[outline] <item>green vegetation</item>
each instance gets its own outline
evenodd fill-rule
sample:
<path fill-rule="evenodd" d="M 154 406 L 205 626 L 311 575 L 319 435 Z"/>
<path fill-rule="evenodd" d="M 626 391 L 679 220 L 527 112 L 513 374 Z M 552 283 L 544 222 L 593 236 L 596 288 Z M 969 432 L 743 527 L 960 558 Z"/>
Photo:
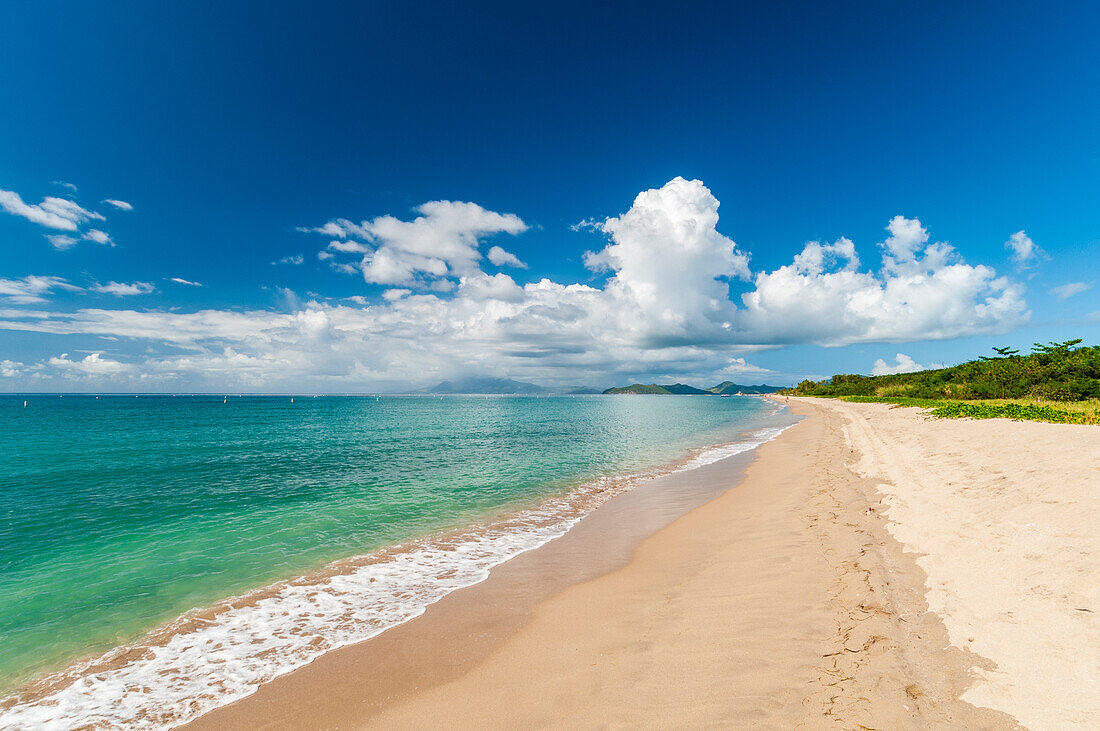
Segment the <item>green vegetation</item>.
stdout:
<path fill-rule="evenodd" d="M 730 381 L 725 381 L 715 386 L 704 390 L 720 395 L 725 394 L 735 394 L 739 392 L 745 394 L 762 394 L 773 393 L 779 390 L 779 387 L 768 386 L 764 384 L 758 385 L 740 385 Z"/>
<path fill-rule="evenodd" d="M 942 418 L 957 418 L 964 417 L 977 419 L 1002 418 L 1059 423 L 1090 424 L 1100 424 L 1100 398 L 1076 402 L 1059 402 L 1028 399 L 997 399 L 974 401 L 852 396 L 839 398 L 844 401 L 862 403 L 886 403 L 931 409 L 931 415 Z"/>
<path fill-rule="evenodd" d="M 882 376 L 839 375 L 822 382 L 805 381 L 780 393 L 792 395 L 833 397 L 855 402 L 884 402 L 932 409 L 933 416 L 949 418 L 1009 418 L 1063 423 L 1100 424 L 1100 347 L 1080 345 L 1080 339 L 1057 343 L 1035 344 L 1030 354 L 1024 355 L 1010 348 L 993 348 L 996 354 L 948 368 Z"/>
<path fill-rule="evenodd" d="M 605 389 L 604 394 L 637 394 L 660 395 L 728 395 L 740 393 L 749 394 L 775 393 L 779 388 L 765 385 L 753 386 L 739 385 L 730 381 L 726 381 L 710 388 L 702 389 L 680 383 L 667 385 L 649 384 L 633 384 L 628 386 Z"/>
<path fill-rule="evenodd" d="M 623 387 L 609 388 L 602 393 L 607 394 L 618 394 L 677 395 L 712 395 L 707 391 L 683 384 L 660 385 L 654 384 L 633 384 Z"/>

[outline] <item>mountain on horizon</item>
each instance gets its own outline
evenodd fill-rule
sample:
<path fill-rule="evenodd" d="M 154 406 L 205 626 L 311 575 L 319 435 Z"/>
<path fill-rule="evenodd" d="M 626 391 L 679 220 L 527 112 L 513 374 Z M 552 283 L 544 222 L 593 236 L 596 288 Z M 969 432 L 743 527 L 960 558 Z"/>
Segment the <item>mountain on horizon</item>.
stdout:
<path fill-rule="evenodd" d="M 725 381 L 715 386 L 705 390 L 719 395 L 726 394 L 735 394 L 739 392 L 746 394 L 762 394 L 773 393 L 784 387 L 770 386 L 765 384 L 755 385 L 742 385 L 729 381 Z"/>
<path fill-rule="evenodd" d="M 602 392 L 606 394 L 677 395 L 730 395 L 739 393 L 748 394 L 763 394 L 776 392 L 782 388 L 765 385 L 755 385 L 751 386 L 741 385 L 729 381 L 725 381 L 711 388 L 702 389 L 680 383 L 667 385 L 649 384 L 632 384 L 628 386 L 609 388 Z"/>
<path fill-rule="evenodd" d="M 543 394 L 548 393 L 549 389 L 532 383 L 518 381 L 506 378 L 482 377 L 470 377 L 456 380 L 445 380 L 433 387 L 423 389 L 421 393 L 442 394 Z"/>
<path fill-rule="evenodd" d="M 533 383 L 495 377 L 468 377 L 442 381 L 435 386 L 422 389 L 416 393 L 437 394 L 519 395 L 574 394 L 638 394 L 661 395 L 730 395 L 738 393 L 751 394 L 773 393 L 781 388 L 765 385 L 742 385 L 727 381 L 706 389 L 698 388 L 684 383 L 664 384 L 633 384 L 622 387 L 615 387 L 602 390 L 583 386 L 574 386 L 562 388 L 549 388 Z"/>

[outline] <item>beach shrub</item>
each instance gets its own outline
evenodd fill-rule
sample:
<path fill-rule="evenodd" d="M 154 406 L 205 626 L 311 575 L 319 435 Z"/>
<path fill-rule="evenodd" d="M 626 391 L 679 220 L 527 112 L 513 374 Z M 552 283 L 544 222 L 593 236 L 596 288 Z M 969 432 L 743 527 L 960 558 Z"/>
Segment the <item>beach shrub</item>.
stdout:
<path fill-rule="evenodd" d="M 931 416 L 939 418 L 970 418 L 979 419 L 1000 418 L 1074 424 L 1100 424 L 1100 399 L 1073 402 L 1037 401 L 1028 399 L 1008 400 L 978 400 L 970 401 L 898 397 L 840 396 L 843 401 L 858 403 L 879 403 L 928 409 Z"/>

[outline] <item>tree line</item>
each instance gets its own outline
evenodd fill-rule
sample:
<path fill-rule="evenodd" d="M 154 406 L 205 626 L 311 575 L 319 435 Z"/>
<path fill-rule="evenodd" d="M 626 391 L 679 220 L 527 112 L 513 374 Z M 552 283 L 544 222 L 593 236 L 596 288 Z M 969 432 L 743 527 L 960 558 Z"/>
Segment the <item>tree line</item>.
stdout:
<path fill-rule="evenodd" d="M 993 348 L 994 354 L 947 368 L 878 376 L 838 374 L 825 381 L 805 380 L 784 392 L 792 395 L 823 396 L 888 397 L 965 400 L 1028 398 L 1056 401 L 1078 401 L 1100 398 L 1100 346 L 1081 346 L 1082 338 L 1063 342 L 1035 343 L 1026 356 L 1011 347 Z"/>

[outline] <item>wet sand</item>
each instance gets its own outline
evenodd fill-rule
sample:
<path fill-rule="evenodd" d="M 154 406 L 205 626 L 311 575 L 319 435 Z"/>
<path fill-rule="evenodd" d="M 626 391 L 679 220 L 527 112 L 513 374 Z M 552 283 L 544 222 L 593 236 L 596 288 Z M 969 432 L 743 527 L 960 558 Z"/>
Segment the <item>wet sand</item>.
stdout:
<path fill-rule="evenodd" d="M 973 728 L 1054 727 L 1095 720 L 1096 681 L 1082 675 L 1100 656 L 1088 637 L 1075 636 L 1083 659 L 1054 670 L 1051 682 L 1070 682 L 1077 696 L 1037 710 L 1025 701 L 1048 680 L 1021 673 L 1005 654 L 997 622 L 1016 585 L 989 584 L 1001 596 L 977 602 L 959 572 L 978 561 L 1013 562 L 1012 553 L 988 556 L 976 547 L 996 525 L 985 512 L 962 542 L 949 538 L 959 522 L 996 498 L 982 473 L 1009 457 L 996 451 L 1023 427 L 1031 430 L 1013 446 L 1017 459 L 1064 464 L 1065 472 L 1003 470 L 1010 493 L 1049 495 L 1043 535 L 1058 537 L 1030 559 L 1037 570 L 1062 571 L 1054 589 L 1077 592 L 1069 603 L 1095 610 L 1095 579 L 1071 573 L 1096 555 L 1088 538 L 1075 534 L 1081 511 L 1095 518 L 1096 499 L 1069 505 L 1050 480 L 1081 486 L 1070 475 L 1082 468 L 1096 486 L 1083 456 L 1098 438 L 1084 428 L 995 422 L 930 422 L 911 409 L 798 400 L 791 408 L 808 418 L 759 449 L 753 462 L 744 457 L 657 479 L 602 506 L 564 537 L 496 568 L 486 582 L 452 593 L 416 619 L 363 643 L 338 650 L 262 687 L 256 694 L 197 719 L 192 728 L 654 727 L 903 728 L 946 726 Z M 972 488 L 965 505 L 923 498 L 957 493 L 960 484 Z M 1060 623 L 1061 604 L 1041 604 L 1034 616 Z M 1024 641 L 1023 656 L 1063 650 Z M 969 615 L 942 597 L 965 597 Z M 1075 549 L 1079 553 L 1067 575 L 1064 554 Z M 1094 621 L 1091 611 L 1078 611 L 1071 621 Z M 986 688 L 1017 688 L 1003 697 Z M 903 468 L 927 477 L 919 484 Z"/>

